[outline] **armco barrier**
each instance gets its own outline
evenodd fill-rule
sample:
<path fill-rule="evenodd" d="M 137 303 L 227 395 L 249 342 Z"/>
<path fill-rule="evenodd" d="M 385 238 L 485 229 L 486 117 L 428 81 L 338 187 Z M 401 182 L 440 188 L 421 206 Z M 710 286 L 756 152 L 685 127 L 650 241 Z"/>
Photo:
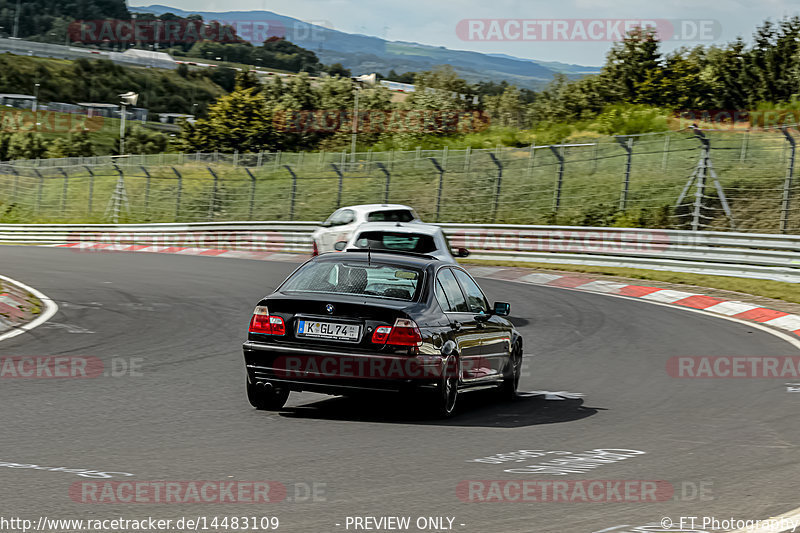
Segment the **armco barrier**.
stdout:
<path fill-rule="evenodd" d="M 440 224 L 454 247 L 465 247 L 471 251 L 471 258 L 483 260 L 626 267 L 766 279 L 796 283 L 800 281 L 800 236 L 766 234 L 613 228 L 539 226 Z M 303 253 L 311 253 L 310 236 L 319 222 L 229 222 L 221 223 L 114 225 L 0 225 L 0 243 L 51 245 L 66 243 L 91 242 L 119 245 L 184 247 Z"/>

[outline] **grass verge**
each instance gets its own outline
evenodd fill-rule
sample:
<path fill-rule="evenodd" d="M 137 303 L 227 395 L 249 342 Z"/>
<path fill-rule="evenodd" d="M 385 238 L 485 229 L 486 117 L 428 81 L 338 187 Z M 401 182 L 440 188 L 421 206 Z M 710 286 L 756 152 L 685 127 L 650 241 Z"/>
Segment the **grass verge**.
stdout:
<path fill-rule="evenodd" d="M 646 280 L 677 284 L 711 288 L 776 299 L 791 303 L 800 303 L 800 284 L 766 280 L 661 271 L 629 268 L 540 263 L 489 261 L 480 261 L 476 260 L 464 262 L 468 264 L 531 268 L 543 270 L 573 272 Z"/>

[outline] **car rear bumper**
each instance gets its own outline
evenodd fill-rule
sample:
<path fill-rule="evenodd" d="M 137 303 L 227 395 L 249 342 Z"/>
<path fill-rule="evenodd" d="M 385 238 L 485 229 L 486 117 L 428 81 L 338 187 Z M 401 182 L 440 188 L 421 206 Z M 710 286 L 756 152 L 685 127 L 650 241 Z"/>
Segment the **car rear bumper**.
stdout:
<path fill-rule="evenodd" d="M 440 381 L 444 368 L 444 358 L 440 356 L 418 356 L 337 352 L 247 341 L 243 346 L 246 369 L 251 382 L 266 382 L 283 385 L 294 391 L 307 391 L 331 394 L 346 394 L 360 392 L 399 392 L 421 388 L 433 388 Z"/>

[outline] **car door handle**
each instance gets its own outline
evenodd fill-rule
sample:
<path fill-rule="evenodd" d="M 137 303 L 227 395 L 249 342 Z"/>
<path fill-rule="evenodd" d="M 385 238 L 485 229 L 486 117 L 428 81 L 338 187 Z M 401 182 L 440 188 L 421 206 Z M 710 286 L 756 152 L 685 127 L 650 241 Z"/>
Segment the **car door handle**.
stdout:
<path fill-rule="evenodd" d="M 461 330 L 462 325 L 461 324 L 460 322 L 456 321 L 451 325 L 452 330 L 458 331 Z"/>

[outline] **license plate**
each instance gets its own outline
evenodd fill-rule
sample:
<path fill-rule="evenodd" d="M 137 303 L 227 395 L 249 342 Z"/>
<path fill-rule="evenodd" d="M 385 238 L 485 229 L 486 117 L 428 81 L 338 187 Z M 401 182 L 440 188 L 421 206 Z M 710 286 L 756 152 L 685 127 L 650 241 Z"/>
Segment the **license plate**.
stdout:
<path fill-rule="evenodd" d="M 360 329 L 359 325 L 324 322 L 300 320 L 298 326 L 298 336 L 350 341 L 357 341 L 359 337 Z"/>

